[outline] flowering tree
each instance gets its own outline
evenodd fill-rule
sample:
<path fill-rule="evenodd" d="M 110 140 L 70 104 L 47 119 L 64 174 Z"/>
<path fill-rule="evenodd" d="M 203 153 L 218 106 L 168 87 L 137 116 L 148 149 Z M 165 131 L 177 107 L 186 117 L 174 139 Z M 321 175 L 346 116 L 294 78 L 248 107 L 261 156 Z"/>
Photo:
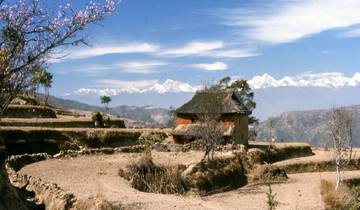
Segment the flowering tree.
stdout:
<path fill-rule="evenodd" d="M 45 0 L 18 0 L 14 1 L 10 0 L 0 0 L 0 92 L 0 114 L 4 111 L 16 95 L 30 82 L 33 69 L 38 68 L 45 65 L 47 60 L 54 56 L 54 50 L 60 47 L 65 46 L 83 44 L 87 44 L 85 36 L 79 36 L 79 32 L 84 30 L 89 24 L 96 23 L 104 19 L 108 15 L 115 11 L 117 4 L 114 0 L 98 0 L 102 2 L 89 1 L 83 10 L 75 10 L 69 3 L 54 10 L 46 8 L 44 4 Z"/>

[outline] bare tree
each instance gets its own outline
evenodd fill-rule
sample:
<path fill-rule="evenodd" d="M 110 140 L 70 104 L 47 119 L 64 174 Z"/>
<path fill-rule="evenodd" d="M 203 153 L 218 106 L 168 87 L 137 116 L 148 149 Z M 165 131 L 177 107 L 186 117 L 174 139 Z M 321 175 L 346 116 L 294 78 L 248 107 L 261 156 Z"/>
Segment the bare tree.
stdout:
<path fill-rule="evenodd" d="M 347 112 L 347 114 L 345 115 L 347 134 L 348 132 L 349 154 L 349 162 L 351 161 L 352 157 L 353 141 L 353 129 L 355 121 L 354 121 L 352 116 L 351 113 Z"/>
<path fill-rule="evenodd" d="M 274 128 L 274 121 L 272 117 L 271 116 L 268 120 L 268 127 L 269 143 L 269 147 L 268 149 L 270 150 L 274 141 L 275 141 L 273 130 Z"/>
<path fill-rule="evenodd" d="M 348 111 L 344 108 L 333 108 L 331 115 L 331 119 L 329 123 L 329 127 L 331 132 L 331 136 L 333 141 L 333 145 L 335 153 L 336 175 L 336 190 L 339 186 L 341 181 L 341 169 L 345 162 L 345 158 L 350 148 L 351 143 L 351 139 L 350 134 L 352 129 L 349 129 L 350 124 L 350 120 L 349 120 L 351 116 Z"/>
<path fill-rule="evenodd" d="M 195 130 L 191 132 L 196 138 L 200 139 L 205 143 L 204 148 L 205 152 L 204 156 L 202 160 L 209 159 L 213 159 L 216 148 L 224 139 L 223 136 L 223 130 L 220 126 L 219 121 L 222 115 L 222 107 L 223 107 L 221 94 L 224 92 L 215 88 L 205 88 L 202 93 L 204 99 L 201 104 L 201 112 L 197 114 L 196 118 L 196 125 Z"/>
<path fill-rule="evenodd" d="M 31 73 L 34 69 L 45 65 L 48 60 L 54 57 L 55 50 L 66 46 L 82 44 L 87 44 L 86 37 L 77 35 L 82 31 L 90 24 L 99 22 L 106 16 L 114 11 L 117 3 L 112 0 L 102 0 L 103 4 L 92 1 L 85 5 L 85 10 L 76 10 L 69 4 L 60 7 L 54 6 L 55 10 L 51 10 L 46 4 L 44 0 L 16 0 L 12 1 L 0 0 L 0 115 L 21 90 L 31 83 Z"/>

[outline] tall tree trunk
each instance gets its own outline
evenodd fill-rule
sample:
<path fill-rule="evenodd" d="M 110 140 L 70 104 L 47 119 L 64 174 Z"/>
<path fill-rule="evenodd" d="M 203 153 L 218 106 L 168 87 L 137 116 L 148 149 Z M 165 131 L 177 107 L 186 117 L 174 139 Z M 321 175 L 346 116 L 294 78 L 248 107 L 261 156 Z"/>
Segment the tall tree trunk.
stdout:
<path fill-rule="evenodd" d="M 341 157 L 340 159 L 340 155 L 337 151 L 336 158 L 336 189 L 335 187 L 336 191 L 340 185 L 341 179 L 340 163 Z"/>
<path fill-rule="evenodd" d="M 45 106 L 48 106 L 49 90 L 49 88 L 47 87 L 45 87 L 45 101 L 44 102 Z"/>
<path fill-rule="evenodd" d="M 352 125 L 350 125 L 349 130 L 349 151 L 350 149 L 349 154 L 349 164 L 352 158 L 352 146 L 353 148 L 352 141 Z"/>

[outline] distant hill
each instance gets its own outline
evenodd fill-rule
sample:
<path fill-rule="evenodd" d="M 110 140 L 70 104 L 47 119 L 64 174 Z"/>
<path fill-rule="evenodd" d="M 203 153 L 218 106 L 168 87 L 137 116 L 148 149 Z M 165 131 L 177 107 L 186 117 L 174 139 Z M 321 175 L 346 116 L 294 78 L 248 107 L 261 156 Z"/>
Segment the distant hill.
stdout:
<path fill-rule="evenodd" d="M 274 135 L 277 140 L 292 141 L 298 141 L 307 142 L 313 145 L 318 146 L 323 146 L 324 134 L 329 131 L 327 126 L 330 119 L 331 111 L 330 109 L 326 110 L 300 111 L 289 112 L 285 112 L 278 116 L 273 118 Z M 354 135 L 353 137 L 354 145 L 360 147 L 360 105 L 355 105 L 346 107 L 353 117 L 354 123 L 354 130 L 353 128 Z M 269 139 L 268 121 L 263 121 L 256 129 L 258 133 L 258 140 L 265 140 Z"/>
<path fill-rule="evenodd" d="M 122 105 L 123 106 L 119 106 L 110 108 L 109 113 L 115 115 L 122 117 L 128 118 L 132 120 L 141 122 L 149 126 L 162 126 L 166 125 L 169 119 L 168 114 L 169 110 L 162 108 L 147 106 L 142 107 Z M 100 111 L 104 111 L 104 107 L 90 105 L 73 100 L 64 99 L 52 96 L 50 96 L 49 101 L 50 104 L 68 109 L 82 111 L 88 111 L 93 112 Z"/>

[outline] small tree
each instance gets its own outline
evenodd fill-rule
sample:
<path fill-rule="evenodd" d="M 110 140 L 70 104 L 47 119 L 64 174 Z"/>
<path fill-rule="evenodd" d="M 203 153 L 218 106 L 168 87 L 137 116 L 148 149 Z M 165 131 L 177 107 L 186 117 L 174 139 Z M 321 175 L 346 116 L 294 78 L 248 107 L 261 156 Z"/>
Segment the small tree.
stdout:
<path fill-rule="evenodd" d="M 167 123 L 167 126 L 166 127 L 170 128 L 174 128 L 176 125 L 176 119 L 175 108 L 171 106 L 170 105 L 168 113 L 169 119 Z"/>
<path fill-rule="evenodd" d="M 271 210 L 275 210 L 276 208 L 279 204 L 279 203 L 276 199 L 276 193 L 273 193 L 272 186 L 271 188 L 271 184 L 270 180 L 267 184 L 268 188 L 268 192 L 266 192 L 267 200 L 268 209 Z"/>
<path fill-rule="evenodd" d="M 275 141 L 274 134 L 273 129 L 274 131 L 274 121 L 272 117 L 271 116 L 268 120 L 268 127 L 269 143 L 269 149 L 270 149 L 274 141 Z"/>
<path fill-rule="evenodd" d="M 329 127 L 331 132 L 331 136 L 333 141 L 333 145 L 335 153 L 336 176 L 336 188 L 337 190 L 339 186 L 341 181 L 341 167 L 345 164 L 344 159 L 349 149 L 351 138 L 349 134 L 349 114 L 346 110 L 345 108 L 334 108 L 331 113 L 331 118 L 329 123 Z"/>
<path fill-rule="evenodd" d="M 49 93 L 49 89 L 51 88 L 53 80 L 53 75 L 49 72 L 45 70 L 43 70 L 40 76 L 39 80 L 39 84 L 41 84 L 44 88 L 44 103 L 46 107 L 48 104 Z"/>
<path fill-rule="evenodd" d="M 223 90 L 227 89 L 231 89 L 235 90 L 237 97 L 241 100 L 243 104 L 247 109 L 250 113 L 256 108 L 256 103 L 254 100 L 254 92 L 252 92 L 251 88 L 247 81 L 242 79 L 240 80 L 236 80 L 232 82 L 231 77 L 225 77 L 220 80 L 218 84 L 214 85 L 213 88 L 217 88 Z M 249 124 L 259 123 L 259 120 L 254 116 L 249 116 Z"/>
<path fill-rule="evenodd" d="M 196 117 L 197 123 L 197 127 L 195 127 L 195 131 L 191 132 L 195 134 L 196 138 L 200 139 L 205 143 L 204 148 L 205 152 L 204 156 L 202 160 L 209 159 L 213 159 L 216 148 L 224 139 L 223 136 L 223 131 L 220 126 L 219 119 L 221 118 L 223 105 L 221 99 L 222 99 L 221 94 L 223 94 L 222 91 L 215 88 L 205 88 L 205 90 L 202 90 L 205 95 L 206 100 L 202 102 L 201 107 L 202 105 L 201 111 Z"/>
<path fill-rule="evenodd" d="M 353 131 L 354 123 L 355 123 L 352 116 L 348 111 L 345 116 L 346 126 L 347 131 L 348 135 L 349 151 L 349 162 L 351 161 L 352 157 L 353 141 Z"/>
<path fill-rule="evenodd" d="M 109 111 L 109 107 L 108 106 L 112 99 L 110 98 L 112 97 L 107 96 L 103 95 L 105 96 L 100 96 L 101 104 L 104 104 L 105 105 L 105 109 L 108 114 Z"/>

